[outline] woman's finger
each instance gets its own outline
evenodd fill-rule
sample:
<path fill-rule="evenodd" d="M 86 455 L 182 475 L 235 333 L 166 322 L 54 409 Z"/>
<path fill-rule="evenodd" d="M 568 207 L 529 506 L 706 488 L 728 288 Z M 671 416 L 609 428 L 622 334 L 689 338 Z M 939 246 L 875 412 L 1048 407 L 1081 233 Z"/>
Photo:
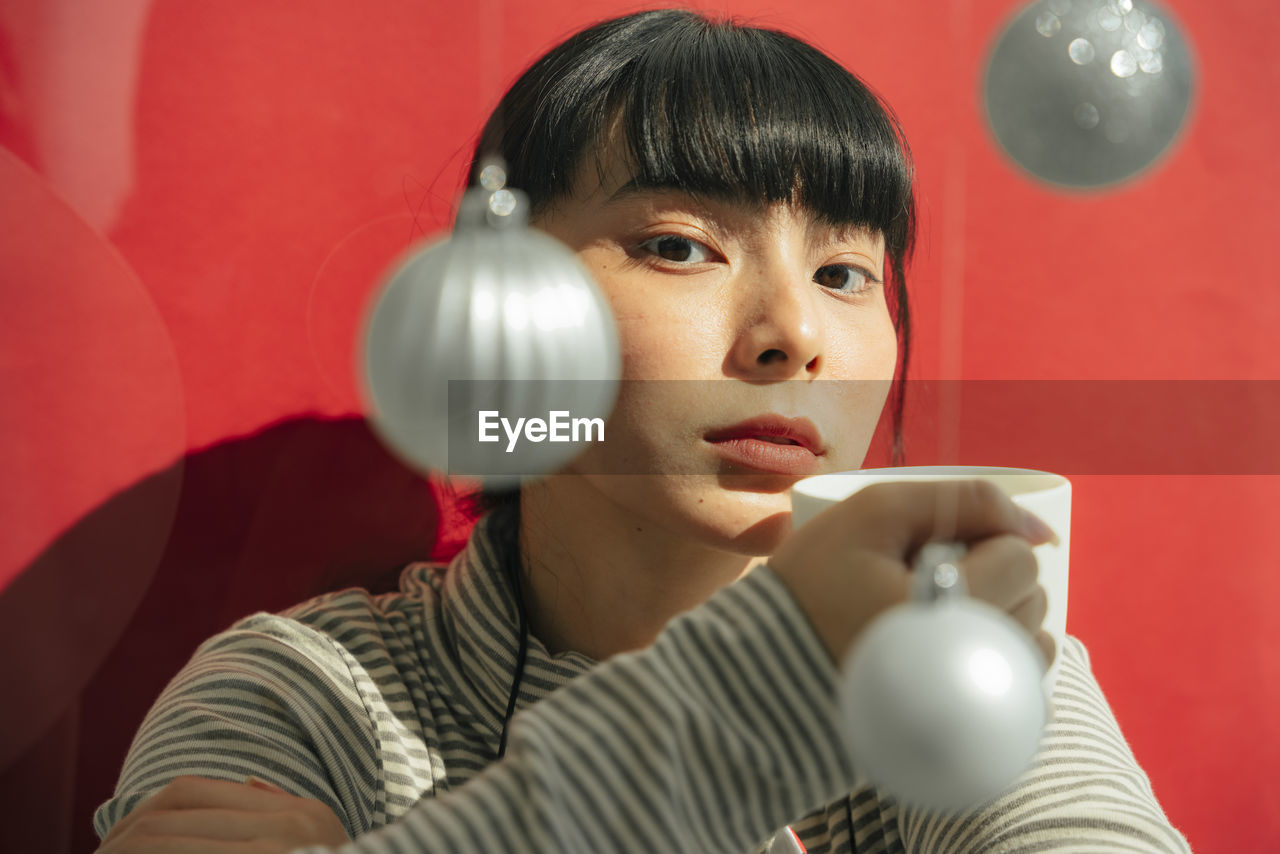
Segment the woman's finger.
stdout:
<path fill-rule="evenodd" d="M 1033 589 L 1030 595 L 1008 612 L 1010 616 L 1031 633 L 1039 631 L 1048 612 L 1048 602 L 1047 593 L 1043 587 L 1037 584 Z"/>
<path fill-rule="evenodd" d="M 131 837 L 148 839 L 169 837 L 202 839 L 224 841 L 243 841 L 274 838 L 283 835 L 281 831 L 289 826 L 286 813 L 200 808 L 187 809 L 151 810 L 141 815 L 131 826 Z"/>
<path fill-rule="evenodd" d="M 1051 666 L 1055 660 L 1057 648 L 1056 641 L 1052 635 L 1042 629 L 1034 633 L 1033 638 L 1043 655 L 1047 666 Z"/>
<path fill-rule="evenodd" d="M 279 810 L 294 798 L 290 795 L 272 792 L 242 783 L 191 776 L 182 776 L 174 779 L 140 803 L 125 817 L 115 824 L 104 842 L 123 834 L 135 823 L 149 814 L 164 811 L 202 809 L 221 809 L 245 812 L 267 812 Z"/>
<path fill-rule="evenodd" d="M 972 545 L 961 561 L 970 595 L 987 602 L 1003 611 L 1010 612 L 1030 597 L 1038 583 L 1038 564 L 1029 541 L 1019 536 L 1007 534 L 988 538 Z"/>
<path fill-rule="evenodd" d="M 161 838 L 148 838 L 139 843 L 136 847 L 127 840 L 114 844 L 106 843 L 94 854 L 246 854 L 245 847 L 240 842 L 178 837 L 165 837 Z M 288 847 L 278 847 L 279 854 L 286 854 Z M 258 846 L 254 850 L 260 852 L 269 850 Z"/>

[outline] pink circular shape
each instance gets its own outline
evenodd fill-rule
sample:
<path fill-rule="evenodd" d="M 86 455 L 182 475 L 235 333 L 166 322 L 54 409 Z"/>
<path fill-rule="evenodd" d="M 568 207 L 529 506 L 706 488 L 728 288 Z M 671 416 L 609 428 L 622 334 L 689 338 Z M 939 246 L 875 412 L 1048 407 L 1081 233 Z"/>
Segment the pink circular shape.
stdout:
<path fill-rule="evenodd" d="M 173 344 L 148 292 L 116 251 L 50 190 L 45 180 L 7 151 L 0 148 L 0 309 L 7 330 L 0 347 L 0 467 L 7 477 L 0 504 L 0 683 L 23 701 L 0 704 L 0 768 L 7 765 L 67 708 L 110 650 L 136 608 L 160 560 L 176 511 L 185 443 L 184 406 Z"/>

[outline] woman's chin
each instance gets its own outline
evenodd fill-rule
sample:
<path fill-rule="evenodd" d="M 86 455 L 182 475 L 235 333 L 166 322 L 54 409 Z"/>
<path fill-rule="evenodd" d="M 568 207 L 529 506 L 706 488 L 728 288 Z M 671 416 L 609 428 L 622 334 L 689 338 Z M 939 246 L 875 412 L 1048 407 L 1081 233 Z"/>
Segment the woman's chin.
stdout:
<path fill-rule="evenodd" d="M 695 506 L 688 508 L 694 515 L 701 539 L 727 551 L 755 556 L 772 554 L 791 532 L 791 508 L 789 495 L 786 491 L 768 492 L 725 490 L 717 489 L 715 494 L 700 498 Z"/>
<path fill-rule="evenodd" d="M 797 478 L 774 478 L 767 484 L 754 478 L 740 483 L 735 478 L 706 475 L 586 476 L 548 478 L 543 488 L 560 494 L 562 500 L 572 495 L 571 503 L 580 509 L 583 521 L 599 513 L 617 523 L 621 517 L 629 527 L 653 526 L 671 536 L 722 551 L 755 556 L 772 554 L 791 531 L 791 506 L 788 488 Z"/>

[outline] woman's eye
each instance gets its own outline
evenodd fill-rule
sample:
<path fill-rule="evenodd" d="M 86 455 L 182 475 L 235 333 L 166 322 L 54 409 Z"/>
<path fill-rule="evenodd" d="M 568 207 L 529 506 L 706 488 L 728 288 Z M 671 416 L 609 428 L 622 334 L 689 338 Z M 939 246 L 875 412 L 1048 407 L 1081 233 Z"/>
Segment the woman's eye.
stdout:
<path fill-rule="evenodd" d="M 679 263 L 697 263 L 710 260 L 712 256 L 712 251 L 702 244 L 689 238 L 676 235 L 661 235 L 640 243 L 641 247 L 664 260 Z"/>
<path fill-rule="evenodd" d="M 819 268 L 812 279 L 817 283 L 842 293 L 858 293 L 868 289 L 874 284 L 880 284 L 879 280 L 860 267 L 842 264 L 831 264 Z"/>

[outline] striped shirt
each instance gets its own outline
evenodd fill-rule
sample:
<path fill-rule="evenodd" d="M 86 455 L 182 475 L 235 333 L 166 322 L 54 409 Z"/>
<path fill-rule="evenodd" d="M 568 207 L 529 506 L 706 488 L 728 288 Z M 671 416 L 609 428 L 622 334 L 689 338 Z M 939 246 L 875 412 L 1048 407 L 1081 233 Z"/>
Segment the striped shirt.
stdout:
<path fill-rule="evenodd" d="M 1062 650 L 1054 714 L 1035 764 L 1009 793 L 976 815 L 947 818 L 916 812 L 867 787 L 852 791 L 855 774 L 839 745 L 834 668 L 801 610 L 766 564 L 669 623 L 652 647 L 597 663 L 578 653 L 551 654 L 531 637 L 506 756 L 496 760 L 520 642 L 516 597 L 486 517 L 451 565 L 413 564 L 403 572 L 399 592 L 375 596 L 356 589 L 327 594 L 277 615 L 255 614 L 206 642 L 162 692 L 133 740 L 114 797 L 97 809 L 94 821 L 100 837 L 149 794 L 181 774 L 242 781 L 250 774 L 330 806 L 354 840 L 342 854 L 408 854 L 412 852 L 746 852 L 762 850 L 778 829 L 790 824 L 809 852 L 1190 851 L 1163 814 L 1090 672 L 1086 651 L 1074 638 Z"/>

